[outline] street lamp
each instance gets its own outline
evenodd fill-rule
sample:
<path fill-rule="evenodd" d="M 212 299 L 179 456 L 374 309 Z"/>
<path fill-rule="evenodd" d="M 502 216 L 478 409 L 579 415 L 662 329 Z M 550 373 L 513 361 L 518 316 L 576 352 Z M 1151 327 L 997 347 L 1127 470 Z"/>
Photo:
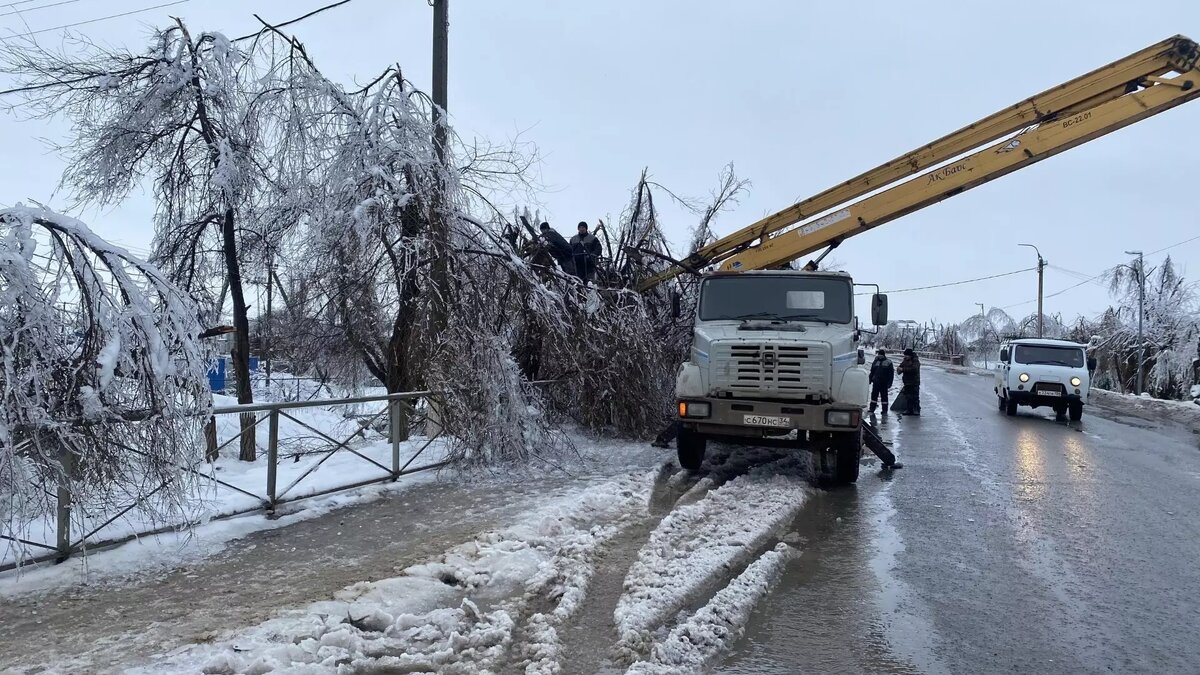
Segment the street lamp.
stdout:
<path fill-rule="evenodd" d="M 975 303 L 980 309 L 980 314 L 983 321 L 981 326 L 983 342 L 982 341 L 985 364 L 985 369 L 989 368 L 988 367 L 986 341 L 986 320 L 985 307 L 983 303 Z"/>
<path fill-rule="evenodd" d="M 1043 288 L 1044 270 L 1045 262 L 1036 246 L 1031 244 L 1021 243 L 1019 246 L 1034 248 L 1038 258 L 1038 337 L 1043 338 Z"/>
<path fill-rule="evenodd" d="M 1138 364 L 1136 388 L 1136 394 L 1140 396 L 1143 390 L 1144 352 L 1143 327 L 1144 307 L 1144 284 L 1145 280 L 1144 269 L 1144 255 L 1142 251 L 1124 251 L 1128 255 L 1138 255 L 1138 266 L 1136 270 L 1138 276 L 1139 286 L 1138 344 Z"/>

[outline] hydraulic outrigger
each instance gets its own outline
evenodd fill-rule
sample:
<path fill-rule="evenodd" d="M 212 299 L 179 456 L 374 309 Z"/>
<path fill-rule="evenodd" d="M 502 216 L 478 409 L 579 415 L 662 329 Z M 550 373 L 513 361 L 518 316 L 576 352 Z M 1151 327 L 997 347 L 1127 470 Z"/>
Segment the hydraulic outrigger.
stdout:
<path fill-rule="evenodd" d="M 1192 100 L 1200 96 L 1200 46 L 1184 36 L 1175 36 L 998 112 L 711 243 L 670 268 L 641 282 L 638 290 L 648 290 L 687 271 L 719 266 L 723 271 L 746 271 L 776 268 L 822 248 L 838 246 L 845 239 Z M 879 191 L 901 180 L 901 184 Z"/>

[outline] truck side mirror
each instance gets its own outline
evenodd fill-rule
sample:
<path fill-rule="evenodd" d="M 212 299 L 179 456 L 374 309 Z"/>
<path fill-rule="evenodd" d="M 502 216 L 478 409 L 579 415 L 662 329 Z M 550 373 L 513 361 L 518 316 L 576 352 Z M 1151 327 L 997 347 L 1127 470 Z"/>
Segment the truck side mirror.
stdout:
<path fill-rule="evenodd" d="M 884 294 L 877 293 L 872 295 L 871 311 L 872 323 L 876 326 L 883 326 L 887 324 L 888 318 L 888 311 L 887 296 Z"/>
<path fill-rule="evenodd" d="M 1000 351 L 1000 361 L 1004 362 L 1008 362 L 1010 357 L 1009 356 L 1009 348 L 1002 348 Z"/>
<path fill-rule="evenodd" d="M 673 318 L 678 319 L 681 314 L 681 296 L 679 292 L 673 289 L 670 293 L 671 311 Z"/>
<path fill-rule="evenodd" d="M 1098 364 L 1096 357 L 1090 355 L 1087 359 L 1087 368 L 1089 373 L 1093 373 L 1096 369 Z"/>

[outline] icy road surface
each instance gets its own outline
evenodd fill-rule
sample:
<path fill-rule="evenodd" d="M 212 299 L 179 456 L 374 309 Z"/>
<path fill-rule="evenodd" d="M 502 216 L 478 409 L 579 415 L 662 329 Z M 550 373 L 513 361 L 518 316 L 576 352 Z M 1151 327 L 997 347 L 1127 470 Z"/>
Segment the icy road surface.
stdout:
<path fill-rule="evenodd" d="M 507 485 L 501 478 L 469 484 L 434 483 L 239 540 L 220 554 L 173 573 L 121 584 L 5 598 L 0 607 L 0 667 L 16 672 L 400 673 L 414 672 L 477 673 L 1122 672 L 1195 673 L 1200 595 L 1200 437 L 1186 424 L 1170 423 L 1147 411 L 1093 405 L 1078 429 L 1054 422 L 1047 411 L 1023 409 L 1016 419 L 997 412 L 989 378 L 926 368 L 922 418 L 889 419 L 882 427 L 906 468 L 884 475 L 871 457 L 854 488 L 821 492 L 807 484 L 803 463 L 781 451 L 714 449 L 699 475 L 678 470 L 671 454 L 612 443 L 587 452 L 608 460 L 603 469 Z"/>

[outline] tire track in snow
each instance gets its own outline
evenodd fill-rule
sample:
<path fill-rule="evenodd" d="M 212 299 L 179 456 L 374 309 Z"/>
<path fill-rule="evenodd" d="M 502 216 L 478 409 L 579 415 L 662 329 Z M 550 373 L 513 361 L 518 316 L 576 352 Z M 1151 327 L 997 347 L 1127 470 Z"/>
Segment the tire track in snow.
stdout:
<path fill-rule="evenodd" d="M 679 506 L 665 517 L 652 532 L 626 576 L 623 595 L 619 599 L 613 616 L 618 635 L 617 651 L 630 660 L 646 653 L 652 642 L 652 632 L 667 622 L 673 615 L 699 600 L 705 590 L 748 562 L 784 527 L 797 516 L 811 490 L 795 457 L 787 458 L 756 468 L 709 492 L 700 501 Z"/>
<path fill-rule="evenodd" d="M 259 673 L 273 671 L 324 673 L 349 672 L 508 672 L 514 665 L 533 673 L 558 673 L 557 625 L 577 611 L 586 596 L 597 552 L 646 509 L 655 475 L 638 473 L 556 499 L 516 526 L 487 533 L 451 549 L 437 559 L 409 567 L 398 577 L 348 586 L 333 599 L 281 614 L 278 618 L 241 631 L 216 644 L 189 647 L 140 672 Z"/>
<path fill-rule="evenodd" d="M 774 549 L 763 554 L 699 610 L 672 630 L 666 639 L 653 645 L 649 659 L 636 662 L 627 671 L 627 675 L 665 675 L 702 672 L 712 667 L 723 654 L 729 651 L 731 644 L 742 636 L 746 623 L 757 604 L 779 578 L 792 552 L 786 544 L 780 543 Z"/>
<path fill-rule="evenodd" d="M 613 661 L 612 647 L 617 638 L 613 628 L 613 612 L 622 593 L 626 573 L 635 560 L 641 547 L 664 516 L 686 500 L 698 500 L 720 480 L 712 476 L 700 477 L 696 474 L 680 469 L 672 462 L 667 462 L 661 468 L 646 514 L 623 531 L 600 554 L 595 562 L 596 572 L 587 601 L 578 614 L 562 627 L 563 641 L 561 651 L 565 658 L 559 665 L 567 672 L 621 672 Z"/>

